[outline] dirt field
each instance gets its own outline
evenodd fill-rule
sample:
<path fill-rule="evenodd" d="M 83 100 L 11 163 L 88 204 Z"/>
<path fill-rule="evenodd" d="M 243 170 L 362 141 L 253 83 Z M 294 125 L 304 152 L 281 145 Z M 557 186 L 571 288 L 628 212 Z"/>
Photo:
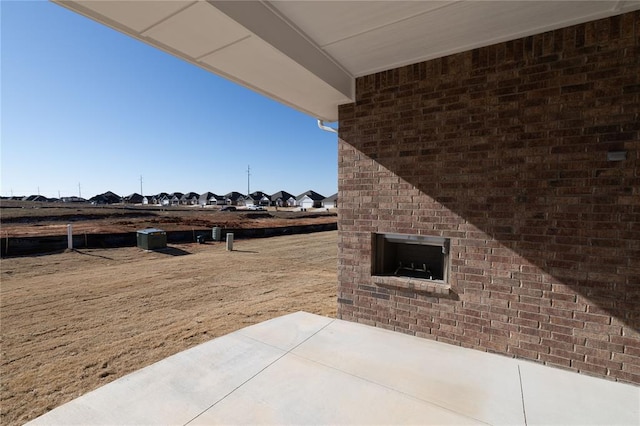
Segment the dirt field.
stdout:
<path fill-rule="evenodd" d="M 186 206 L 172 207 L 117 205 L 101 206 L 93 206 L 89 204 L 68 205 L 63 203 L 47 203 L 12 201 L 3 200 L 0 204 L 0 222 L 2 226 L 1 237 L 18 237 L 52 235 L 66 235 L 68 223 L 73 224 L 74 233 L 100 234 L 109 233 L 134 232 L 138 230 L 151 227 L 171 231 L 199 229 L 210 229 L 214 227 L 243 229 L 244 228 L 259 228 L 280 227 L 326 223 L 335 223 L 337 219 L 336 212 L 317 209 L 306 211 L 297 211 L 278 209 L 270 207 L 265 211 L 249 211 L 240 206 L 236 212 L 222 212 L 219 207 L 213 206 L 202 207 L 196 206 Z"/>
<path fill-rule="evenodd" d="M 1 327 L 0 401 L 2 425 L 21 424 L 76 397 L 140 368 L 203 342 L 255 323 L 300 310 L 335 317 L 337 232 L 236 241 L 233 252 L 225 251 L 224 243 L 194 244 L 174 246 L 163 252 L 145 252 L 136 248 L 86 250 L 41 256 L 1 259 L 0 313 Z"/>

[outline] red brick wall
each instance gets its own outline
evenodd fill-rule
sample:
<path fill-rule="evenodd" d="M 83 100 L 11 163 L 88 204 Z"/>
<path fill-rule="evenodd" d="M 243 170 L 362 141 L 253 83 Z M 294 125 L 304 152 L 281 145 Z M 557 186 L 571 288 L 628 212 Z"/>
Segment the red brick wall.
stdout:
<path fill-rule="evenodd" d="M 640 382 L 640 12 L 634 12 L 358 78 L 356 103 L 340 107 L 339 180 L 339 317 L 462 346 L 514 356 L 621 381 Z M 450 294 L 378 286 L 371 278 L 371 233 L 388 232 L 447 237 L 451 239 Z M 626 161 L 607 162 L 607 151 L 627 151 Z"/>

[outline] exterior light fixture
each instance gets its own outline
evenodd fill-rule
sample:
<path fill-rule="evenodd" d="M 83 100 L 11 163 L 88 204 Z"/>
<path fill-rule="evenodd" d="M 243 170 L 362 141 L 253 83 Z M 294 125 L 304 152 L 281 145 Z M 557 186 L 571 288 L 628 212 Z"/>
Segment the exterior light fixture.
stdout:
<path fill-rule="evenodd" d="M 626 160 L 627 151 L 611 151 L 607 152 L 607 161 L 622 161 Z"/>

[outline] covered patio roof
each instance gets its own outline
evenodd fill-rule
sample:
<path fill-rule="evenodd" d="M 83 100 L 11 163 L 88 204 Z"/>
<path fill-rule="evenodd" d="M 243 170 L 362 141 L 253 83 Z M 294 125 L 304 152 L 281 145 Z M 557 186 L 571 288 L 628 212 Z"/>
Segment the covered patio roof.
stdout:
<path fill-rule="evenodd" d="M 355 78 L 386 70 L 443 56 L 639 9 L 640 1 L 469 1 L 268 1 L 168 0 L 120 1 L 52 0 L 61 5 L 205 69 L 322 120 L 333 121 L 338 120 L 338 105 L 355 101 Z"/>

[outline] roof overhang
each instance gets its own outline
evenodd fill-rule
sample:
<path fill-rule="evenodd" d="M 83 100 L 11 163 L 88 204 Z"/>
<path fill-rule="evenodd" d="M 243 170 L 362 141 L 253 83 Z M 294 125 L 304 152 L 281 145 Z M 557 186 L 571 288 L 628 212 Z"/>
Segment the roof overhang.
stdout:
<path fill-rule="evenodd" d="M 97 1 L 93 0 L 51 0 L 56 3 L 174 55 L 189 62 L 322 120 L 335 121 L 338 117 L 338 105 L 355 101 L 355 78 L 401 66 L 639 9 L 640 1 L 472 1 L 270 1 L 162 0 Z"/>

